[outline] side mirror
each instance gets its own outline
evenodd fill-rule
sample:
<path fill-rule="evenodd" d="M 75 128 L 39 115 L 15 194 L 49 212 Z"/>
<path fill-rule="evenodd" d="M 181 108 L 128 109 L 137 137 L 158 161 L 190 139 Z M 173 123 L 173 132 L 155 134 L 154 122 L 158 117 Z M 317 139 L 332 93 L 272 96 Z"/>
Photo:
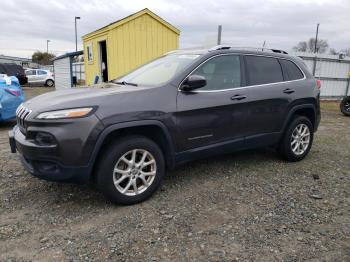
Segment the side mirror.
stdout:
<path fill-rule="evenodd" d="M 180 88 L 180 90 L 185 91 L 190 91 L 203 87 L 207 84 L 206 80 L 204 76 L 196 75 L 190 75 L 182 84 Z"/>

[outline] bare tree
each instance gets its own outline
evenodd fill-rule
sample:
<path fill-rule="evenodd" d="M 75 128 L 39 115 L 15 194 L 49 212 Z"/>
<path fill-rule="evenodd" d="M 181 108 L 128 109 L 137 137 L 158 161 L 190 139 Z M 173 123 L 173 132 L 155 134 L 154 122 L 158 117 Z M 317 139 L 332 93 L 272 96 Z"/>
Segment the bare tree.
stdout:
<path fill-rule="evenodd" d="M 350 48 L 342 49 L 339 51 L 335 50 L 337 49 L 331 48 L 330 49 L 329 54 L 334 55 L 345 54 L 346 56 L 350 56 Z"/>
<path fill-rule="evenodd" d="M 315 52 L 315 38 L 311 38 L 307 41 L 302 41 L 298 43 L 295 47 L 293 47 L 294 50 L 300 52 Z M 317 42 L 316 51 L 319 53 L 325 53 L 328 49 L 329 48 L 328 41 L 326 40 L 320 39 L 319 38 Z"/>
<path fill-rule="evenodd" d="M 329 54 L 334 55 L 338 55 L 339 53 L 336 49 L 332 48 L 330 48 Z"/>
<path fill-rule="evenodd" d="M 301 52 L 307 52 L 308 50 L 307 42 L 306 41 L 302 41 L 300 42 L 295 46 L 292 48 L 296 51 Z"/>
<path fill-rule="evenodd" d="M 328 42 L 327 40 L 319 39 L 317 42 L 316 51 L 319 53 L 325 53 L 329 47 Z M 315 38 L 310 38 L 308 42 L 308 46 L 310 51 L 313 52 L 315 52 Z"/>
<path fill-rule="evenodd" d="M 346 56 L 350 56 L 350 48 L 345 48 L 347 49 L 342 49 L 340 52 L 345 54 Z"/>

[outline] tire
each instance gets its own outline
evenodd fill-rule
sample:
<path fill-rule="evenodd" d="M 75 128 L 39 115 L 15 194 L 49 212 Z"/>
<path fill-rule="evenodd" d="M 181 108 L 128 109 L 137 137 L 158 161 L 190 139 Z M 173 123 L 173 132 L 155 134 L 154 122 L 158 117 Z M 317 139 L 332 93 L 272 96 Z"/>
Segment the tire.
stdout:
<path fill-rule="evenodd" d="M 143 201 L 149 198 L 158 188 L 165 174 L 165 163 L 163 153 L 157 144 L 150 139 L 140 136 L 130 136 L 113 142 L 102 154 L 98 164 L 96 181 L 98 189 L 112 202 L 121 205 L 132 205 Z M 144 162 L 145 166 L 140 165 L 145 152 L 147 152 Z M 133 157 L 136 161 L 132 165 Z M 153 158 L 155 164 L 151 163 Z M 124 193 L 121 191 L 127 188 Z M 134 189 L 136 185 L 137 190 Z M 154 175 L 148 175 L 154 173 Z"/>
<path fill-rule="evenodd" d="M 346 116 L 350 116 L 350 96 L 347 96 L 349 97 L 345 97 L 341 102 L 340 105 L 340 109 L 342 113 Z"/>
<path fill-rule="evenodd" d="M 53 87 L 54 85 L 54 81 L 50 79 L 48 79 L 45 83 L 45 85 L 49 87 Z"/>
<path fill-rule="evenodd" d="M 309 152 L 312 146 L 313 138 L 313 126 L 311 122 L 307 117 L 301 116 L 296 116 L 291 122 L 288 126 L 285 131 L 282 139 L 279 146 L 279 152 L 283 157 L 286 161 L 294 162 L 302 160 Z M 304 137 L 302 134 L 305 132 Z M 309 142 L 306 144 L 307 140 Z M 300 129 L 301 135 L 299 132 Z"/>

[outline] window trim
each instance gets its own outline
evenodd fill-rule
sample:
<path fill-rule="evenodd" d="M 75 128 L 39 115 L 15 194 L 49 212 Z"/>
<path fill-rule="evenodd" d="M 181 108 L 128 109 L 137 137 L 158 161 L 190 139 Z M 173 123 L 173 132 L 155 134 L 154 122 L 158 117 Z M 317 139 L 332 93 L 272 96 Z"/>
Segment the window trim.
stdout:
<path fill-rule="evenodd" d="M 282 59 L 290 61 L 296 65 L 302 73 L 303 74 L 303 78 L 294 80 L 290 80 L 286 81 L 270 83 L 265 84 L 253 85 L 244 85 L 247 83 L 246 80 L 246 69 L 245 62 L 243 62 L 244 64 L 244 71 L 241 67 L 241 76 L 242 78 L 242 72 L 243 70 L 243 79 L 241 78 L 241 85 L 243 81 L 244 86 L 237 87 L 228 89 L 214 90 L 194 90 L 189 92 L 194 93 L 204 93 L 219 92 L 223 92 L 235 90 L 239 90 L 254 87 L 273 85 L 284 83 L 288 83 L 297 81 L 301 81 L 306 79 L 306 76 L 304 72 L 300 67 L 300 66 L 295 63 L 290 59 L 267 55 L 252 54 L 236 53 L 229 53 L 225 54 L 218 54 L 210 57 L 205 60 L 198 65 L 189 73 L 183 79 L 178 86 L 178 90 L 179 92 L 183 92 L 180 88 L 184 81 L 198 68 L 203 64 L 211 59 L 215 57 L 227 55 L 236 55 L 240 56 L 241 64 L 242 67 L 242 60 L 244 60 L 242 56 L 258 56 L 278 59 Z M 283 69 L 280 63 L 279 63 L 281 67 L 282 73 L 283 75 Z"/>

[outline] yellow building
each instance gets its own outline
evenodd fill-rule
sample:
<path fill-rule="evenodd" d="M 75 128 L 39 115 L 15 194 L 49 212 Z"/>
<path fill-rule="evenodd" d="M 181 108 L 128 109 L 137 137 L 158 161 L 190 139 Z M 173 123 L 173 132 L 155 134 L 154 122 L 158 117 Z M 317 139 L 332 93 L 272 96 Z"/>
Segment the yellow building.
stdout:
<path fill-rule="evenodd" d="M 172 50 L 178 49 L 180 31 L 176 28 L 146 8 L 140 11 L 83 36 L 84 53 L 85 73 L 86 84 L 90 85 L 93 84 L 96 75 L 101 76 L 104 82 L 121 76 L 135 68 Z"/>

